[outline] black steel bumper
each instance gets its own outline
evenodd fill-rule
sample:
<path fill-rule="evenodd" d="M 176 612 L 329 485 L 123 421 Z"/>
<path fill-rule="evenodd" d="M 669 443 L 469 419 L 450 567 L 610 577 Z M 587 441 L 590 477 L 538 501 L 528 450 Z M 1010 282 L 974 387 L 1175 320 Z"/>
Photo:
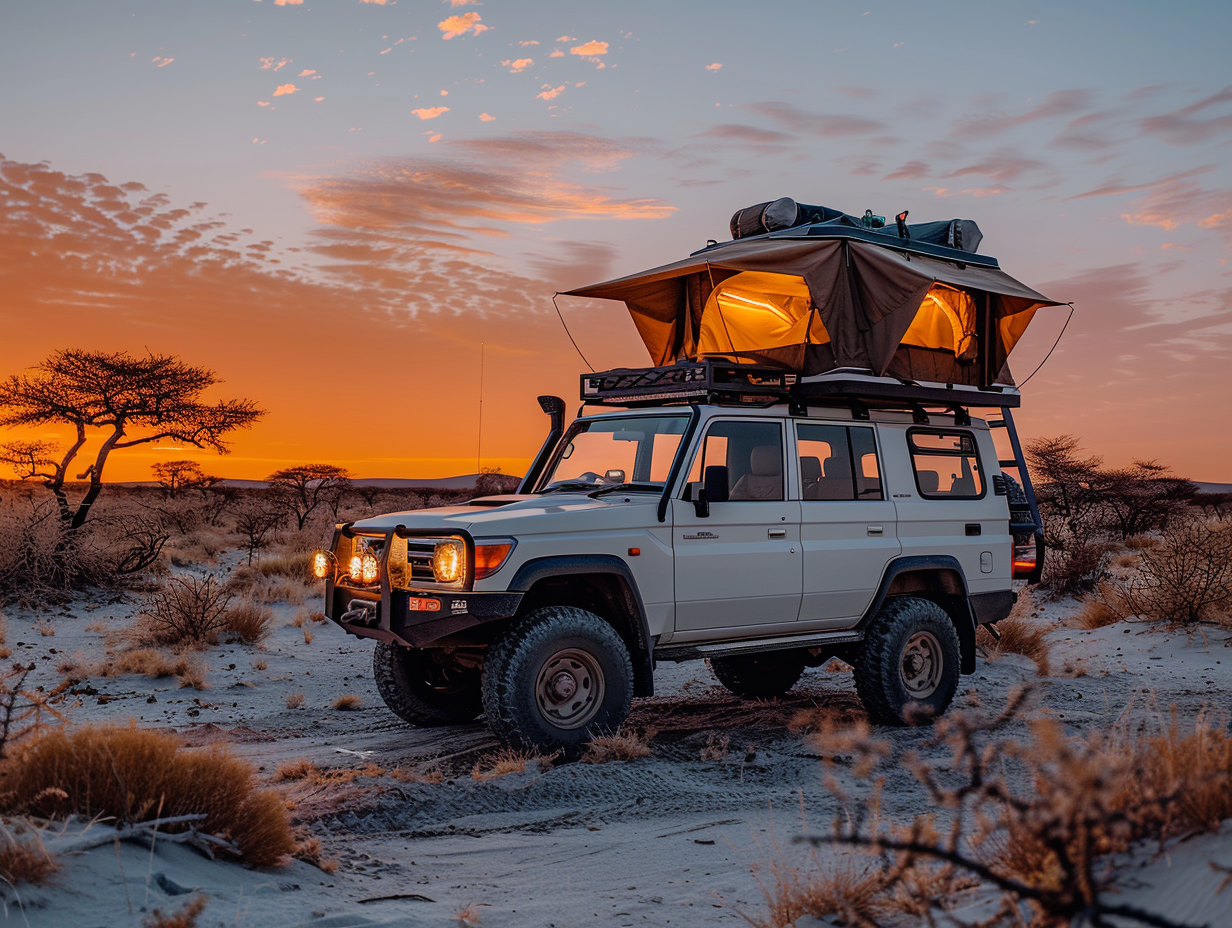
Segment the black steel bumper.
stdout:
<path fill-rule="evenodd" d="M 327 604 L 327 616 L 349 634 L 416 648 L 427 647 L 441 639 L 473 627 L 514 616 L 524 594 L 519 592 L 489 592 L 391 591 L 382 597 L 380 593 L 334 586 Z"/>

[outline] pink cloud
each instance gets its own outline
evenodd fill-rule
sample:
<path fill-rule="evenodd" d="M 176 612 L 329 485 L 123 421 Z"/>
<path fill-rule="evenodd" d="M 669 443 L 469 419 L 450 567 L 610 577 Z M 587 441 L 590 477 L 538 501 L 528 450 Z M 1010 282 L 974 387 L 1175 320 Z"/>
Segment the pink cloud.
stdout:
<path fill-rule="evenodd" d="M 293 83 L 288 83 L 277 87 L 273 94 L 275 97 L 283 95 L 287 95 L 295 93 L 298 89 Z"/>
<path fill-rule="evenodd" d="M 529 40 L 525 41 L 519 41 L 518 43 L 520 47 L 535 46 L 540 45 L 539 41 L 535 40 Z"/>
<path fill-rule="evenodd" d="M 360 0 L 360 3 L 365 4 L 385 5 L 391 0 Z"/>
<path fill-rule="evenodd" d="M 450 107 L 441 106 L 429 108 L 419 108 L 411 111 L 414 115 L 418 116 L 420 120 L 428 120 L 436 118 L 446 112 L 450 111 Z"/>
<path fill-rule="evenodd" d="M 550 53 L 549 58 L 555 58 L 564 57 L 565 53 L 559 49 L 555 49 Z"/>
<path fill-rule="evenodd" d="M 275 6 L 299 5 L 303 4 L 304 0 L 274 0 Z"/>
<path fill-rule="evenodd" d="M 550 84 L 544 84 L 542 92 L 536 95 L 536 97 L 548 101 L 552 100 L 565 90 L 567 85 L 562 85 L 553 89 Z"/>
<path fill-rule="evenodd" d="M 575 40 L 575 38 L 566 35 L 562 35 L 555 40 L 561 43 Z"/>
<path fill-rule="evenodd" d="M 267 107 L 271 106 L 271 103 L 267 101 L 257 101 L 257 105 L 261 107 Z"/>
<path fill-rule="evenodd" d="M 510 69 L 510 73 L 520 73 L 533 63 L 533 59 L 529 58 L 520 58 L 512 61 L 507 59 L 501 62 L 502 66 L 506 66 Z"/>
<path fill-rule="evenodd" d="M 580 56 L 589 57 L 603 55 L 607 53 L 609 46 L 607 42 L 592 40 L 582 45 L 570 48 L 570 54 Z"/>
<path fill-rule="evenodd" d="M 161 68 L 167 66 L 175 60 L 174 58 L 158 56 L 152 59 L 152 63 L 155 63 L 157 67 Z"/>
<path fill-rule="evenodd" d="M 451 7 L 456 8 L 456 7 L 470 5 L 476 2 L 476 0 L 450 0 Z"/>
<path fill-rule="evenodd" d="M 469 12 L 462 15 L 451 16 L 438 23 L 438 27 L 443 33 L 442 38 L 446 40 L 470 33 L 477 35 L 489 29 L 489 27 L 482 24 L 480 14 L 473 12 Z"/>
<path fill-rule="evenodd" d="M 442 137 L 442 133 L 433 133 L 428 140 L 431 144 L 439 141 Z"/>
<path fill-rule="evenodd" d="M 271 57 L 263 57 L 259 59 L 261 61 L 260 69 L 265 70 L 271 70 L 276 71 L 291 63 L 291 59 L 284 58 L 278 59 Z"/>
<path fill-rule="evenodd" d="M 309 77 L 317 74 L 315 70 L 308 69 L 304 69 L 296 76 L 301 77 Z"/>
<path fill-rule="evenodd" d="M 324 101 L 325 97 L 324 96 L 320 96 L 315 98 L 314 97 L 314 102 L 320 102 Z"/>
<path fill-rule="evenodd" d="M 478 118 L 482 121 L 486 122 L 493 121 L 497 118 L 492 116 L 485 112 L 480 114 Z"/>
<path fill-rule="evenodd" d="M 716 62 L 705 66 L 705 70 L 715 72 L 719 70 L 723 67 L 722 63 Z"/>

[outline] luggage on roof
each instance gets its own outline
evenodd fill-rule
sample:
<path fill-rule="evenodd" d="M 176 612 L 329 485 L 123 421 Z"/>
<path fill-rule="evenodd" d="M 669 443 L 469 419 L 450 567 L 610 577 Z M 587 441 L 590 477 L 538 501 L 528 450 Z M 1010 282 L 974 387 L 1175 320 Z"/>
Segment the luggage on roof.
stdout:
<path fill-rule="evenodd" d="M 779 200 L 744 209 L 732 218 L 733 231 L 789 221 L 792 206 L 806 222 L 707 248 L 683 260 L 634 275 L 569 291 L 569 295 L 624 300 L 656 366 L 712 358 L 747 364 L 772 365 L 807 377 L 839 368 L 854 368 L 907 380 L 984 387 L 1014 384 L 1006 360 L 1039 307 L 1059 304 L 1001 271 L 995 258 L 972 254 L 982 237 L 976 224 L 968 219 L 906 225 L 877 229 L 836 210 Z"/>

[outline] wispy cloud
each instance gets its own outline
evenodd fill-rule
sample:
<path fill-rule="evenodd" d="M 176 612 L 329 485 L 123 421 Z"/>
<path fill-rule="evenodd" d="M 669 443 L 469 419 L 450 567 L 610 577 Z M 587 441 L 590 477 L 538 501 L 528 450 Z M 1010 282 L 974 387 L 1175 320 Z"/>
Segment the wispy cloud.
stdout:
<path fill-rule="evenodd" d="M 437 24 L 442 33 L 442 38 L 446 40 L 465 35 L 469 33 L 476 35 L 488 31 L 489 27 L 482 24 L 480 14 L 472 11 L 464 14 L 451 16 Z"/>
<path fill-rule="evenodd" d="M 822 114 L 809 112 L 784 102 L 762 102 L 747 105 L 747 109 L 772 120 L 793 131 L 805 132 L 823 137 L 844 137 L 875 134 L 888 128 L 885 123 L 865 117 L 845 114 Z"/>
<path fill-rule="evenodd" d="M 1086 89 L 1069 89 L 1048 94 L 1043 103 L 1033 106 L 1018 114 L 1010 115 L 995 110 L 988 113 L 964 116 L 954 122 L 954 131 L 957 136 L 974 138 L 992 136 L 1029 123 L 1045 119 L 1071 116 L 1090 107 L 1094 95 L 1093 91 Z"/>
<path fill-rule="evenodd" d="M 303 4 L 304 0 L 274 0 L 275 6 L 297 6 Z"/>
<path fill-rule="evenodd" d="M 961 167 L 946 174 L 947 177 L 958 177 L 970 175 L 983 175 L 1000 182 L 1014 182 L 1025 174 L 1048 168 L 1045 163 L 1019 154 L 1018 150 L 1002 147 L 980 161 Z"/>
<path fill-rule="evenodd" d="M 156 66 L 160 68 L 165 67 L 175 61 L 175 59 L 171 57 L 165 57 L 157 56 L 152 59 L 152 63 L 156 64 Z"/>
<path fill-rule="evenodd" d="M 298 89 L 292 82 L 287 84 L 280 85 L 273 91 L 273 96 L 276 97 L 295 93 Z"/>
<path fill-rule="evenodd" d="M 486 112 L 482 112 L 478 117 L 481 121 L 486 122 L 494 121 L 497 117 L 492 116 Z"/>
<path fill-rule="evenodd" d="M 434 119 L 451 110 L 445 106 L 439 106 L 428 108 L 420 108 L 412 110 L 412 114 L 418 116 L 420 120 L 427 120 Z"/>
<path fill-rule="evenodd" d="M 1172 112 L 1144 118 L 1139 123 L 1142 132 L 1158 136 L 1175 145 L 1187 145 L 1203 142 L 1221 134 L 1232 132 L 1232 114 L 1225 114 L 1206 119 L 1194 117 L 1203 111 L 1224 104 L 1232 103 L 1232 86 L 1229 86 L 1192 104 Z"/>
<path fill-rule="evenodd" d="M 882 180 L 919 179 L 929 176 L 930 172 L 929 165 L 919 160 L 910 160 L 884 176 Z"/>
<path fill-rule="evenodd" d="M 715 62 L 705 66 L 705 70 L 712 72 L 716 72 L 722 68 L 723 64 L 719 62 Z"/>
<path fill-rule="evenodd" d="M 543 89 L 535 97 L 547 101 L 551 101 L 565 91 L 567 85 L 561 85 L 554 88 L 549 84 L 542 84 Z"/>
<path fill-rule="evenodd" d="M 317 74 L 316 70 L 308 69 L 304 69 L 296 76 L 301 77 L 309 77 L 313 76 Z"/>
<path fill-rule="evenodd" d="M 277 71 L 291 63 L 291 59 L 285 58 L 263 57 L 259 59 L 260 63 L 260 69 Z"/>
<path fill-rule="evenodd" d="M 519 41 L 518 44 L 520 47 L 537 46 L 541 43 L 537 40 L 527 40 L 523 41 Z"/>
<path fill-rule="evenodd" d="M 520 73 L 533 63 L 532 58 L 520 58 L 515 60 L 507 59 L 501 62 L 502 66 L 508 67 L 511 73 Z"/>

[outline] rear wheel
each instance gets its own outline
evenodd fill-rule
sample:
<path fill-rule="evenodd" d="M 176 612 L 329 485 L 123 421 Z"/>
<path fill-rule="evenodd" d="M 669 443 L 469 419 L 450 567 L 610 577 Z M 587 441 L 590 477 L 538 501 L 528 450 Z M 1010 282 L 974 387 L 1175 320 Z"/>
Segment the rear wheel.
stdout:
<path fill-rule="evenodd" d="M 791 690 L 801 677 L 805 666 L 805 654 L 800 650 L 783 650 L 732 657 L 717 657 L 710 660 L 711 668 L 722 685 L 736 696 L 743 698 L 774 698 L 782 696 Z"/>
<path fill-rule="evenodd" d="M 512 747 L 546 752 L 561 751 L 574 757 L 594 734 L 616 730 L 630 711 L 633 687 L 632 663 L 627 648 L 618 633 L 601 617 L 580 608 L 556 606 L 537 609 L 510 627 L 489 651 L 483 669 L 482 699 L 489 723 L 499 738 Z"/>
<path fill-rule="evenodd" d="M 401 718 L 411 724 L 423 726 L 464 723 L 475 719 L 483 709 L 480 696 L 481 678 L 479 666 L 468 666 L 458 661 L 455 655 L 442 650 L 418 650 L 378 642 L 373 657 L 374 676 L 378 691 L 387 706 Z"/>
<path fill-rule="evenodd" d="M 887 601 L 869 625 L 854 666 L 857 691 L 863 705 L 875 722 L 899 725 L 923 722 L 943 713 L 950 703 L 957 688 L 960 658 L 960 647 L 956 631 L 948 614 L 937 603 L 917 597 L 901 597 Z"/>

